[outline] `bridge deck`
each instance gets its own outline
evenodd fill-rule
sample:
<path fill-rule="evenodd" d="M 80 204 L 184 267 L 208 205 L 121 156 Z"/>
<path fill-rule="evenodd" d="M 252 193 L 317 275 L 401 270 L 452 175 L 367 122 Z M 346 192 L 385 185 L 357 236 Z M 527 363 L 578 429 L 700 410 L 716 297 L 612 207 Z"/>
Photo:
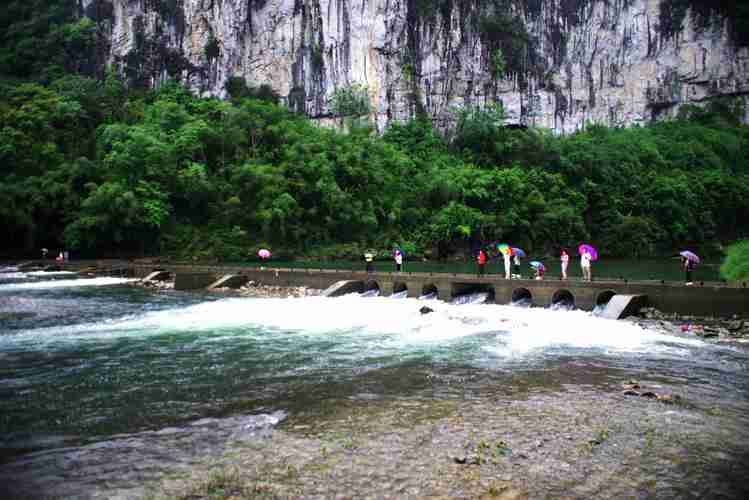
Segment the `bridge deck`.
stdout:
<path fill-rule="evenodd" d="M 730 316 L 736 314 L 742 316 L 749 316 L 749 288 L 733 286 L 722 282 L 698 282 L 691 287 L 679 282 L 654 280 L 596 279 L 591 282 L 575 279 L 562 280 L 553 278 L 543 280 L 527 279 L 506 279 L 497 273 L 480 276 L 475 274 L 424 272 L 368 272 L 337 269 L 315 269 L 264 267 L 251 267 L 230 265 L 157 264 L 83 261 L 62 264 L 65 269 L 75 270 L 96 264 L 100 268 L 121 268 L 125 264 L 130 275 L 142 277 L 155 270 L 166 270 L 176 275 L 182 289 L 203 288 L 223 275 L 232 274 L 245 276 L 258 283 L 283 286 L 305 286 L 324 289 L 336 282 L 347 280 L 363 282 L 367 289 L 377 287 L 386 295 L 407 289 L 409 297 L 418 297 L 428 290 L 437 292 L 440 298 L 448 300 L 454 296 L 469 291 L 485 290 L 499 303 L 509 303 L 520 294 L 528 294 L 535 305 L 548 305 L 570 296 L 578 308 L 591 309 L 616 294 L 646 295 L 650 305 L 666 312 L 682 314 Z"/>

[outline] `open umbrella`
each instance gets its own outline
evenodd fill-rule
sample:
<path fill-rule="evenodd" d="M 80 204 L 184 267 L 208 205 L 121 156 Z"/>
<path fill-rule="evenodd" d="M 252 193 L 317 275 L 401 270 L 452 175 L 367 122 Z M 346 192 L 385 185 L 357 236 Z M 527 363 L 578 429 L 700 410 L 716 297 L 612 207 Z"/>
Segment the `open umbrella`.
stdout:
<path fill-rule="evenodd" d="M 497 244 L 497 249 L 501 254 L 506 255 L 511 255 L 512 253 L 511 249 L 509 245 L 504 243 L 499 243 L 501 244 Z"/>
<path fill-rule="evenodd" d="M 540 270 L 545 271 L 545 267 L 544 264 L 538 261 L 532 261 L 528 264 L 535 269 L 539 269 Z"/>
<path fill-rule="evenodd" d="M 596 261 L 598 258 L 597 250 L 593 247 L 591 245 L 585 244 L 581 244 L 578 248 L 578 253 L 581 255 L 587 252 L 590 256 L 591 261 Z"/>
<path fill-rule="evenodd" d="M 700 258 L 694 253 L 690 251 L 686 250 L 680 252 L 680 255 L 696 263 L 700 263 Z"/>
<path fill-rule="evenodd" d="M 515 255 L 516 255 L 521 258 L 525 258 L 526 257 L 526 253 L 521 249 L 516 247 L 511 247 L 512 254 Z"/>
<path fill-rule="evenodd" d="M 262 259 L 267 259 L 271 257 L 271 253 L 269 250 L 265 249 L 260 249 L 258 252 L 258 256 Z"/>

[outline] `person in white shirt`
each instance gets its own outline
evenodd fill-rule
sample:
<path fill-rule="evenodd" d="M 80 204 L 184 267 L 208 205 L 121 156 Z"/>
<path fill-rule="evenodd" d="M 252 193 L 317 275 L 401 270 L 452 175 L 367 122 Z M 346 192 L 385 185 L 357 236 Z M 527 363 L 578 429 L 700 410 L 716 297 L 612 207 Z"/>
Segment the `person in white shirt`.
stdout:
<path fill-rule="evenodd" d="M 565 280 L 567 279 L 567 270 L 569 262 L 569 255 L 564 247 L 563 249 L 562 247 L 560 259 L 561 263 L 561 271 L 562 279 Z"/>
<path fill-rule="evenodd" d="M 503 258 L 505 273 L 505 279 L 510 279 L 511 277 L 511 257 L 509 251 L 505 252 L 501 252 L 503 253 Z"/>
<path fill-rule="evenodd" d="M 583 279 L 586 281 L 592 281 L 591 264 L 591 258 L 590 254 L 585 250 L 581 256 L 581 260 L 580 263 L 583 275 Z"/>
<path fill-rule="evenodd" d="M 396 250 L 395 253 L 394 258 L 396 265 L 396 271 L 400 273 L 402 269 L 403 255 L 400 251 L 401 250 Z"/>

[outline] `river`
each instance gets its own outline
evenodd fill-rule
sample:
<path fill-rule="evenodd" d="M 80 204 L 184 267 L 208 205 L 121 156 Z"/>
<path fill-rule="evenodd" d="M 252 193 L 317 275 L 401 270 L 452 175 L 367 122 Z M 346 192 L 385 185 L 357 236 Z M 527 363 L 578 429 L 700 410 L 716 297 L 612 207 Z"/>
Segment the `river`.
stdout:
<path fill-rule="evenodd" d="M 748 490 L 743 480 L 749 455 L 749 355 L 742 345 L 713 343 L 621 321 L 604 320 L 585 312 L 370 297 L 243 298 L 142 290 L 116 278 L 77 279 L 69 275 L 0 274 L 0 483 L 8 496 L 104 498 L 141 498 L 160 488 L 183 486 L 192 471 L 239 464 L 242 456 L 254 464 L 241 469 L 254 482 L 258 473 L 282 496 L 420 496 L 424 495 L 479 496 L 482 492 L 515 488 L 532 496 L 705 496 L 741 497 Z M 632 379 L 653 392 L 670 394 L 678 404 L 622 395 L 623 384 Z M 275 455 L 286 456 L 281 479 L 276 469 L 258 471 L 258 461 L 274 463 Z M 492 460 L 480 461 L 483 443 L 492 443 Z M 402 478 L 376 486 L 370 475 Z M 426 303 L 435 311 L 423 316 L 418 310 Z M 314 468 L 331 460 L 325 472 Z"/>

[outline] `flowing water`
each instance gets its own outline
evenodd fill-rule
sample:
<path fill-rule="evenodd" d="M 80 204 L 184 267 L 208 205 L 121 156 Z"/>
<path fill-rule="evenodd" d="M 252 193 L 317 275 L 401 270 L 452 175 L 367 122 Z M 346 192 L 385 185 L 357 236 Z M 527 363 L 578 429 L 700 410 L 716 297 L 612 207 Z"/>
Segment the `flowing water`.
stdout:
<path fill-rule="evenodd" d="M 344 407 L 398 402 L 482 404 L 492 416 L 497 399 L 540 390 L 549 395 L 583 387 L 581 402 L 590 394 L 614 393 L 620 409 L 619 384 L 628 378 L 646 379 L 688 399 L 690 413 L 672 417 L 674 422 L 719 409 L 721 425 L 731 446 L 716 445 L 731 463 L 744 464 L 749 444 L 740 429 L 749 427 L 749 355 L 739 346 L 727 346 L 599 318 L 585 311 L 543 309 L 482 304 L 487 294 L 474 294 L 454 305 L 430 299 L 431 314 L 418 312 L 424 301 L 355 294 L 339 298 L 309 297 L 291 299 L 222 297 L 174 292 L 156 293 L 125 285 L 127 280 L 113 278 L 57 279 L 8 273 L 7 279 L 0 277 L 0 482 L 18 474 L 28 481 L 31 468 L 44 478 L 29 491 L 51 495 L 64 481 L 73 496 L 97 490 L 104 498 L 112 478 L 145 459 L 132 449 L 159 451 L 158 468 L 136 480 L 152 480 L 162 471 L 186 466 L 197 455 L 217 453 L 225 439 L 251 439 L 260 428 L 272 428 L 284 420 L 289 428 L 313 428 Z M 69 462 L 90 467 L 86 479 L 71 479 Z M 123 463 L 123 469 L 97 469 L 100 455 Z M 621 411 L 656 412 L 640 403 Z M 163 442 L 165 434 L 193 440 L 189 446 L 178 440 Z M 614 401 L 595 396 L 591 408 Z M 689 420 L 694 428 L 701 417 Z M 692 468 L 689 473 L 709 474 Z"/>

